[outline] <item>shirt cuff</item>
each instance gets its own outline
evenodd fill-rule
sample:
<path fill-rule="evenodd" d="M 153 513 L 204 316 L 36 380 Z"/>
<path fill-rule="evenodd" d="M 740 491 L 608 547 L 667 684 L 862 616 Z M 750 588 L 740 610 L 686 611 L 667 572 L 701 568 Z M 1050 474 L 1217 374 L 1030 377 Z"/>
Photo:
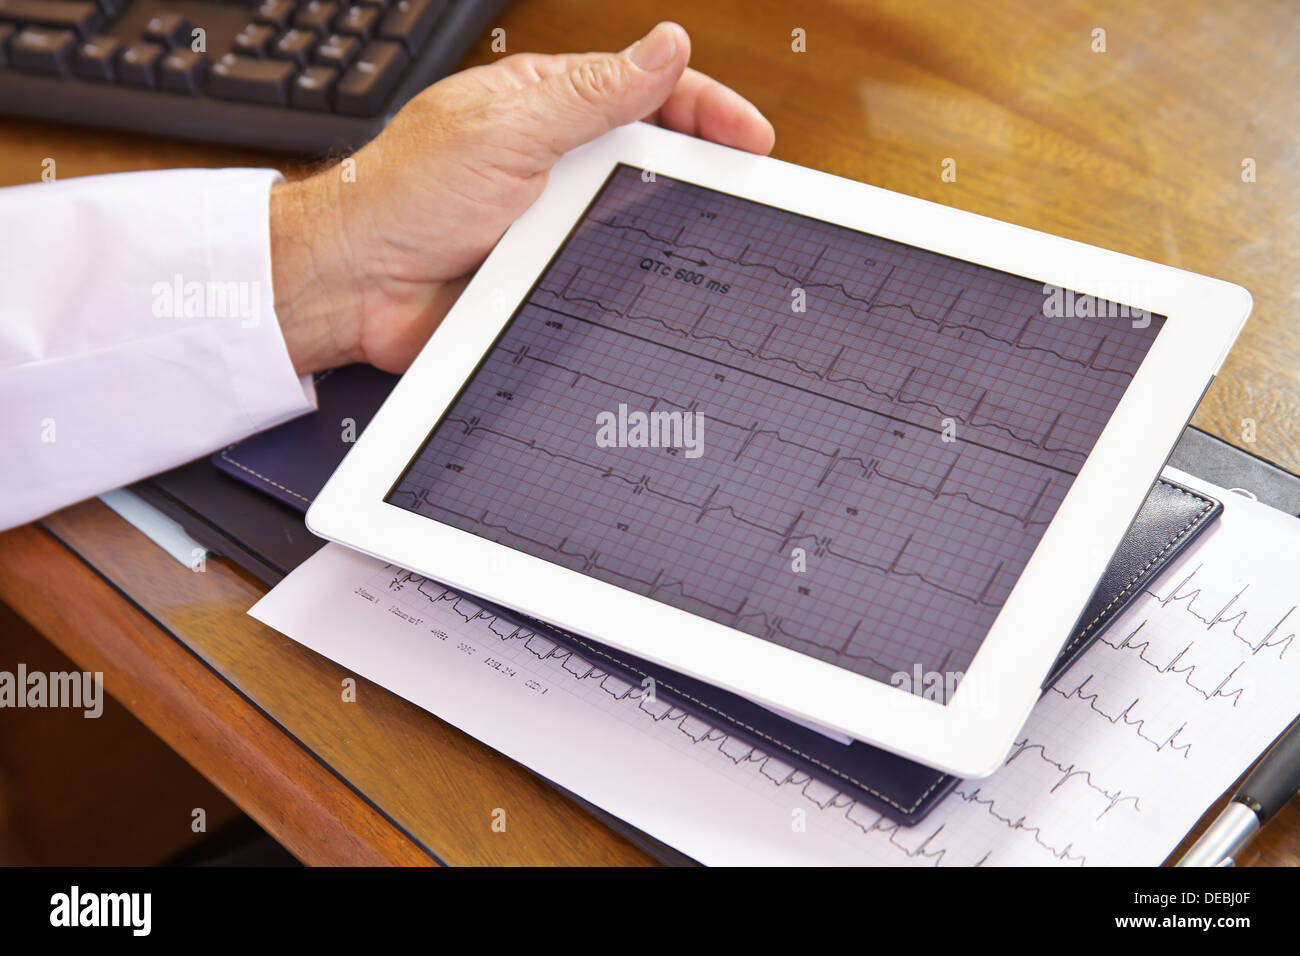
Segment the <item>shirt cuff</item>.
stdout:
<path fill-rule="evenodd" d="M 205 185 L 203 200 L 204 241 L 209 261 L 207 294 L 224 282 L 229 295 L 239 295 L 239 308 L 230 311 L 236 317 L 222 325 L 225 355 L 234 390 L 252 431 L 259 431 L 317 408 L 313 377 L 295 373 L 275 312 L 271 265 L 269 210 L 270 189 L 285 179 L 277 171 L 264 169 L 229 169 L 214 172 Z"/>

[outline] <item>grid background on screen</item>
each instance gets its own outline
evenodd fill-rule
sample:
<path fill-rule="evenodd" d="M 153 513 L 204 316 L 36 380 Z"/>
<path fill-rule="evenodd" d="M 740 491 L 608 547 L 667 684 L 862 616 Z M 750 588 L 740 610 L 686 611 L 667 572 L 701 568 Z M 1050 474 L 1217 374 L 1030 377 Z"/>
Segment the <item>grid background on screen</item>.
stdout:
<path fill-rule="evenodd" d="M 385 499 L 410 510 L 872 678 L 885 681 L 898 671 L 964 672 L 1163 323 L 1156 315 L 1144 329 L 1128 317 L 1047 318 L 1042 284 L 622 165 L 610 178 L 475 374 Z M 636 412 L 700 413 L 699 457 L 680 447 L 600 447 L 597 416 L 617 414 Z"/>

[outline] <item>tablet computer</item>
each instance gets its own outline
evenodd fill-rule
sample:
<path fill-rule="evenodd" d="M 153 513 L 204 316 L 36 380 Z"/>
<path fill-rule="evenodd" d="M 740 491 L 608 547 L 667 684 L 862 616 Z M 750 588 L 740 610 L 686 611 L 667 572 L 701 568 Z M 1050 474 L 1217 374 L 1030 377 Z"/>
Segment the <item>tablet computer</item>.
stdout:
<path fill-rule="evenodd" d="M 780 712 L 967 778 L 990 774 L 1002 760 L 1104 569 L 1250 311 L 1250 294 L 1230 284 L 635 123 L 565 156 L 539 199 L 506 233 L 307 513 L 311 531 L 479 596 L 739 693 Z"/>

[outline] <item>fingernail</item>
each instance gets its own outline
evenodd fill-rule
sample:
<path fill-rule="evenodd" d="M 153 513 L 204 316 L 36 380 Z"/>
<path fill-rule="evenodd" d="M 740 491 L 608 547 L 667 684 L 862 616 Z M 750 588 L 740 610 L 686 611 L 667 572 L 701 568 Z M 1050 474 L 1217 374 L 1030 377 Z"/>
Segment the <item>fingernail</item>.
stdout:
<path fill-rule="evenodd" d="M 628 57 L 635 66 L 644 71 L 655 71 L 663 67 L 674 57 L 677 48 L 676 31 L 668 22 L 661 22 L 644 37 L 628 49 Z"/>

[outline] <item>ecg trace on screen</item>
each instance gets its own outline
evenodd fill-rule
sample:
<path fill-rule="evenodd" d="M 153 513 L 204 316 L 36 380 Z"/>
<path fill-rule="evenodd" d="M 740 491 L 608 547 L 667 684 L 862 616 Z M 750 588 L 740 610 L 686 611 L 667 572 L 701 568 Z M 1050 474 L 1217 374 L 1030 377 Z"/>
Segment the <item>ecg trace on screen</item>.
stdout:
<path fill-rule="evenodd" d="M 1047 318 L 1042 284 L 625 166 L 617 168 L 476 373 L 387 497 L 394 504 L 879 680 L 901 671 L 964 672 L 1161 326 L 1158 315 L 1143 329 L 1126 317 Z M 632 438 L 635 413 L 699 422 L 695 448 L 667 428 L 658 448 Z"/>

